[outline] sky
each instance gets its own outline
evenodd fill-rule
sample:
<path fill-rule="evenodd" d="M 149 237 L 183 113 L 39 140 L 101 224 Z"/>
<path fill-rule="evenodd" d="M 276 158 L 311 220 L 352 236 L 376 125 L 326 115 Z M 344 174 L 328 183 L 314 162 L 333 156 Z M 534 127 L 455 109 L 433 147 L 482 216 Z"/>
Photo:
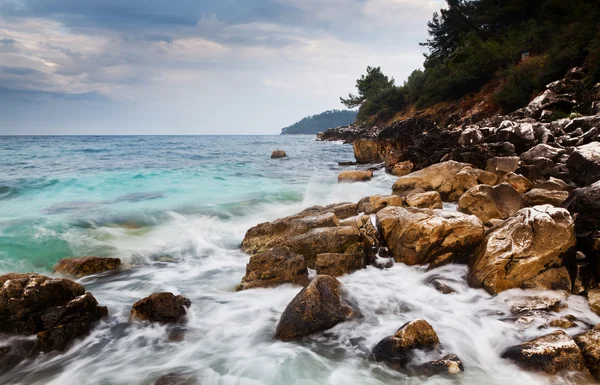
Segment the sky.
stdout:
<path fill-rule="evenodd" d="M 0 135 L 117 134 L 278 134 L 282 128 L 310 115 L 331 109 L 343 109 L 338 98 L 354 91 L 355 82 L 368 66 L 381 66 L 383 72 L 401 84 L 413 70 L 422 67 L 424 50 L 418 43 L 427 40 L 427 20 L 444 5 L 442 0 L 15 0 L 0 0 Z"/>

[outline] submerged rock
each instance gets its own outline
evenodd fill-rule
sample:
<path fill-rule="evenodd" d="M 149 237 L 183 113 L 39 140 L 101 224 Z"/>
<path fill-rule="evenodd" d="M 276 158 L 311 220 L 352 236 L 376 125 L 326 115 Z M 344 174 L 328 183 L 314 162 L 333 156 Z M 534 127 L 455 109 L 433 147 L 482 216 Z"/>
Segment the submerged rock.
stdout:
<path fill-rule="evenodd" d="M 155 293 L 145 298 L 140 300 L 133 304 L 130 314 L 130 319 L 134 320 L 155 322 L 160 323 L 179 323 L 185 321 L 187 313 L 186 308 L 191 307 L 191 301 L 180 295 L 176 296 L 168 292 L 162 292 L 160 293 Z"/>
<path fill-rule="evenodd" d="M 169 374 L 161 377 L 156 381 L 154 385 L 196 385 L 197 383 L 194 379 L 188 376 L 180 374 L 174 373 Z"/>
<path fill-rule="evenodd" d="M 477 216 L 484 223 L 492 219 L 506 219 L 524 207 L 524 200 L 520 193 L 507 183 L 503 183 L 497 186 L 479 185 L 470 189 L 462 195 L 458 203 L 458 208 L 460 212 Z"/>
<path fill-rule="evenodd" d="M 366 182 L 372 179 L 373 175 L 373 171 L 350 170 L 341 172 L 338 176 L 338 183 Z"/>
<path fill-rule="evenodd" d="M 411 359 L 412 355 L 416 349 L 423 350 L 432 350 L 438 348 L 440 343 L 438 336 L 432 326 L 426 321 L 422 319 L 417 319 L 403 325 L 394 335 L 386 337 L 375 346 L 372 351 L 372 356 L 376 361 L 385 363 L 396 369 L 403 369 L 407 366 Z"/>
<path fill-rule="evenodd" d="M 0 333 L 27 335 L 37 334 L 37 341 L 32 349 L 32 353 L 66 350 L 74 340 L 87 336 L 95 323 L 107 315 L 107 307 L 100 307 L 91 293 L 86 293 L 84 287 L 77 283 L 66 279 L 54 279 L 38 274 L 12 274 L 0 276 Z"/>
<path fill-rule="evenodd" d="M 329 329 L 339 323 L 353 318 L 359 315 L 358 310 L 353 308 L 344 297 L 342 284 L 335 278 L 323 275 L 319 275 L 312 280 L 308 286 L 301 290 L 285 309 L 276 328 L 275 337 L 282 341 L 289 341 L 307 336 L 313 333 Z"/>
<path fill-rule="evenodd" d="M 558 331 L 509 348 L 502 355 L 503 358 L 511 360 L 524 369 L 534 371 L 550 374 L 555 374 L 563 372 L 579 372 L 588 373 L 582 353 L 580 349 L 573 339 L 563 331 Z"/>
<path fill-rule="evenodd" d="M 483 184 L 496 185 L 497 177 L 495 174 L 481 170 L 469 164 L 452 161 L 436 164 L 399 178 L 397 182 L 393 185 L 393 190 L 394 194 L 399 195 L 406 191 L 420 189 L 426 191 L 438 191 L 443 199 L 449 201 L 458 201 L 461 195 L 469 189 L 483 183 Z"/>
<path fill-rule="evenodd" d="M 568 262 L 569 253 L 573 251 L 576 242 L 573 219 L 566 210 L 547 205 L 523 209 L 490 232 L 476 251 L 471 261 L 468 277 L 469 284 L 477 288 L 482 287 L 493 294 L 513 288 L 538 288 L 570 291 L 571 285 L 568 273 L 564 267 Z"/>
<path fill-rule="evenodd" d="M 242 282 L 237 286 L 237 291 L 261 287 L 265 288 L 272 287 L 288 283 L 306 286 L 309 282 L 307 269 L 305 260 L 303 256 L 292 252 L 286 247 L 277 247 L 272 249 L 258 254 L 251 257 L 246 269 L 246 275 L 242 278 Z"/>
<path fill-rule="evenodd" d="M 454 212 L 448 212 L 441 210 L 390 207 L 380 211 L 377 215 L 377 224 L 391 254 L 396 261 L 410 265 L 418 265 L 431 263 L 441 258 L 449 262 L 460 260 L 460 258 L 467 255 L 480 243 L 484 236 L 484 226 L 477 217 Z"/>
<path fill-rule="evenodd" d="M 86 256 L 87 257 L 69 258 L 60 260 L 54 267 L 54 271 L 61 274 L 79 278 L 82 277 L 119 269 L 121 265 L 121 260 L 117 258 L 106 258 L 102 257 Z"/>
<path fill-rule="evenodd" d="M 411 372 L 414 374 L 424 376 L 429 376 L 446 374 L 450 374 L 454 375 L 459 373 L 464 372 L 464 367 L 461 360 L 454 354 L 449 354 L 437 360 L 425 363 L 412 368 Z"/>
<path fill-rule="evenodd" d="M 287 157 L 287 155 L 285 151 L 281 150 L 274 150 L 271 155 L 271 159 L 277 159 Z"/>

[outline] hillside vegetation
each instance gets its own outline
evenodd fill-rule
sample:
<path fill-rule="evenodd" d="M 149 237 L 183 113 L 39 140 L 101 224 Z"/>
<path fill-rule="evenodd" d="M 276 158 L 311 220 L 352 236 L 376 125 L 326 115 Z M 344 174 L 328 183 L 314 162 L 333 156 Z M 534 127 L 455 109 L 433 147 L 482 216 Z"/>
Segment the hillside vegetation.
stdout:
<path fill-rule="evenodd" d="M 301 134 L 317 134 L 318 132 L 322 132 L 328 129 L 351 124 L 356 120 L 357 111 L 343 110 L 330 110 L 319 114 L 303 118 L 303 119 L 287 127 L 283 128 L 281 133 L 282 135 Z"/>
<path fill-rule="evenodd" d="M 586 84 L 591 85 L 600 80 L 600 0 L 447 0 L 447 8 L 435 13 L 428 25 L 430 39 L 421 44 L 429 49 L 422 69 L 415 70 L 402 85 L 396 85 L 394 80 L 384 75 L 379 67 L 367 67 L 367 73 L 357 80 L 356 86 L 359 94 L 340 99 L 349 108 L 359 107 L 357 123 L 368 124 L 387 121 L 402 110 L 427 108 L 441 102 L 457 101 L 467 95 L 479 92 L 486 84 L 495 83 L 492 103 L 506 113 L 526 105 L 533 95 L 544 89 L 546 84 L 563 76 L 568 69 L 575 66 L 584 66 L 587 72 Z"/>

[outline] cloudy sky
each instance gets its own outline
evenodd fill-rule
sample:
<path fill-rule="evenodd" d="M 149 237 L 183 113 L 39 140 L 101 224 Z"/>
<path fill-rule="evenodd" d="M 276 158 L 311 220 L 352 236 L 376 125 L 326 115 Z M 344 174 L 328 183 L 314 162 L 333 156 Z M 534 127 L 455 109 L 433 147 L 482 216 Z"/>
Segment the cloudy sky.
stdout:
<path fill-rule="evenodd" d="M 379 66 L 399 83 L 423 63 L 422 48 L 417 44 L 427 38 L 426 23 L 443 4 L 441 0 L 15 0 L 0 0 L 0 134 L 272 134 L 305 116 L 342 106 L 338 97 L 353 91 L 355 81 L 368 65 Z"/>

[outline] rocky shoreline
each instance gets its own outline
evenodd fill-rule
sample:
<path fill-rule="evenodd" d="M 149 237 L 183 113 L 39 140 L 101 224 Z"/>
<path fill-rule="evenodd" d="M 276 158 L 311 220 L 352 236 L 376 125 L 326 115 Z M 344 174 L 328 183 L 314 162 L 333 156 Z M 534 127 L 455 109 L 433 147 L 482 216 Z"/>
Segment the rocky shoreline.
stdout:
<path fill-rule="evenodd" d="M 550 84 L 546 92 L 533 100 L 528 107 L 507 116 L 497 116 L 459 126 L 441 127 L 426 118 L 409 119 L 383 128 L 343 127 L 320 134 L 319 140 L 341 140 L 352 144 L 358 165 L 382 164 L 385 171 L 398 177 L 389 195 L 368 196 L 358 201 L 311 207 L 293 215 L 257 225 L 247 231 L 240 248 L 251 257 L 236 291 L 294 285 L 300 289 L 279 318 L 272 338 L 285 342 L 296 341 L 353 319 L 360 323 L 361 309 L 353 302 L 351 293 L 337 278 L 371 266 L 383 270 L 397 263 L 433 269 L 450 264 L 468 265 L 467 284 L 493 295 L 512 289 L 555 291 L 558 297 L 585 296 L 593 313 L 600 314 L 600 102 L 583 91 L 581 69 L 572 69 L 563 80 Z M 81 284 L 66 278 L 52 278 L 36 274 L 8 274 L 0 277 L 0 332 L 12 344 L 0 345 L 0 370 L 8 370 L 26 360 L 66 351 L 75 341 L 85 337 L 109 313 Z M 547 327 L 556 329 L 505 349 L 500 356 L 527 370 L 551 375 L 575 372 L 600 382 L 600 324 L 574 336 L 568 333 L 578 319 L 572 316 L 553 316 L 566 303 L 549 295 L 532 295 L 513 305 L 508 323 L 529 317 L 548 320 Z M 367 359 L 411 376 L 456 375 L 468 370 L 455 353 L 447 349 L 428 320 L 419 318 L 404 324 L 372 346 Z M 132 304 L 129 321 L 175 325 L 169 340 L 182 338 L 176 326 L 185 323 L 190 301 L 181 295 L 157 292 Z M 121 261 L 113 258 L 84 257 L 61 260 L 55 268 L 57 274 L 73 278 L 121 270 Z M 368 183 L 378 166 L 364 166 L 370 169 L 344 171 L 338 178 L 339 183 Z M 183 373 L 171 373 L 157 380 L 156 384 L 192 383 Z M 447 296 L 455 290 L 434 279 L 430 285 Z M 561 110 L 585 111 L 589 114 L 556 119 Z M 274 159 L 287 157 L 280 149 L 271 155 Z"/>

